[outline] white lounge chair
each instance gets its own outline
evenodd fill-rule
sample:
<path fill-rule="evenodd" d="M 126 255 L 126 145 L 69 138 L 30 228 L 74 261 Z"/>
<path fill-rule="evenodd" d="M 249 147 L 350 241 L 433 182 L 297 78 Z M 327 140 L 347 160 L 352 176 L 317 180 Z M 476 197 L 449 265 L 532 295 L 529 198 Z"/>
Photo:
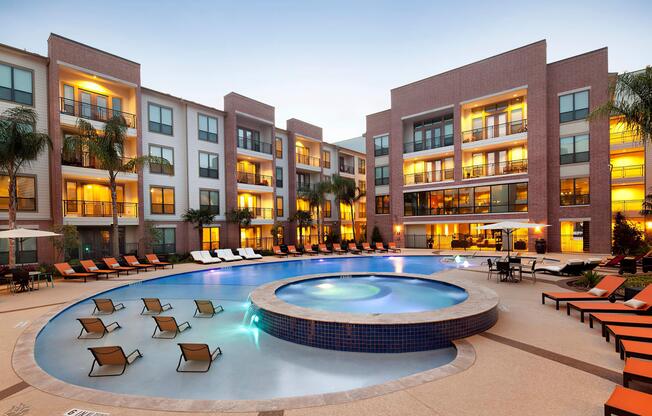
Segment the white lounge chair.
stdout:
<path fill-rule="evenodd" d="M 262 258 L 263 257 L 259 255 L 252 251 L 254 250 L 250 248 L 238 248 L 237 250 L 239 255 L 243 258 L 247 260 L 253 260 Z"/>
<path fill-rule="evenodd" d="M 217 256 L 221 259 L 228 262 L 233 261 L 241 260 L 244 259 L 240 256 L 233 255 L 233 252 L 229 249 L 221 249 L 217 250 Z"/>
<path fill-rule="evenodd" d="M 249 247 L 250 248 L 245 248 L 246 253 L 248 254 L 250 258 L 257 259 L 262 259 L 263 257 L 262 255 L 255 253 L 253 248 Z"/>
<path fill-rule="evenodd" d="M 205 250 L 203 251 L 195 251 L 191 252 L 191 255 L 196 262 L 199 262 L 203 264 L 209 264 L 218 263 L 222 261 L 218 258 L 211 256 L 209 251 Z"/>
<path fill-rule="evenodd" d="M 535 270 L 536 271 L 558 275 L 580 275 L 583 270 L 585 269 L 586 265 L 584 261 L 579 259 L 570 259 L 564 264 L 555 265 L 539 266 L 536 267 Z"/>

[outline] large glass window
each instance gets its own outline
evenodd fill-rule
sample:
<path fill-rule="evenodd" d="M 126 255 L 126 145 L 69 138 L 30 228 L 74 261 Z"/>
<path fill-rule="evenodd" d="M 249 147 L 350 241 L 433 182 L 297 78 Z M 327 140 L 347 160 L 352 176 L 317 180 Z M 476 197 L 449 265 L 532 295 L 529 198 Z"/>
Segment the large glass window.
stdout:
<path fill-rule="evenodd" d="M 200 190 L 200 209 L 205 210 L 215 215 L 219 215 L 220 211 L 219 206 L 219 191 L 215 190 Z"/>
<path fill-rule="evenodd" d="M 413 134 L 411 140 L 404 143 L 404 153 L 408 153 L 448 146 L 453 145 L 453 115 L 448 115 L 414 123 L 413 128 Z"/>
<path fill-rule="evenodd" d="M 276 158 L 278 159 L 282 159 L 283 157 L 283 143 L 281 138 L 280 137 L 276 137 L 275 140 L 275 146 Z"/>
<path fill-rule="evenodd" d="M 0 64 L 0 100 L 12 101 L 20 104 L 33 105 L 33 75 L 32 71 L 18 68 L 4 64 Z"/>
<path fill-rule="evenodd" d="M 199 114 L 198 117 L 198 136 L 199 140 L 202 140 L 217 143 L 218 141 L 218 122 L 217 118 L 211 117 L 205 115 Z"/>
<path fill-rule="evenodd" d="M 276 199 L 276 216 L 279 217 L 283 217 L 284 215 L 284 205 L 283 197 L 281 196 L 277 196 Z"/>
<path fill-rule="evenodd" d="M 323 215 L 322 216 L 326 218 L 330 218 L 332 214 L 332 204 L 330 200 L 326 200 L 324 204 L 323 213 Z"/>
<path fill-rule="evenodd" d="M 149 123 L 149 131 L 168 135 L 172 135 L 173 131 L 173 122 L 172 109 L 155 104 L 150 103 L 148 107 Z"/>
<path fill-rule="evenodd" d="M 389 152 L 389 136 L 387 135 L 382 135 L 384 136 L 375 137 L 374 140 L 374 155 L 376 156 L 380 156 L 387 155 Z"/>
<path fill-rule="evenodd" d="M 587 90 L 559 96 L 559 109 L 560 115 L 559 117 L 560 123 L 583 119 L 587 117 L 589 112 L 589 91 Z"/>
<path fill-rule="evenodd" d="M 378 214 L 389 214 L 390 212 L 390 196 L 388 195 L 383 195 L 381 196 L 376 196 L 375 199 L 375 209 L 376 207 L 375 213 Z"/>
<path fill-rule="evenodd" d="M 16 241 L 15 248 L 15 254 L 16 264 L 38 263 L 37 245 L 37 238 L 26 238 L 21 241 L 23 242 Z M 0 264 L 8 264 L 9 246 L 8 239 L 0 239 Z"/>
<path fill-rule="evenodd" d="M 244 149 L 260 152 L 272 155 L 272 144 L 269 142 L 262 141 L 260 137 L 260 132 L 258 131 L 242 127 L 237 127 L 238 137 L 238 142 L 237 147 Z"/>
<path fill-rule="evenodd" d="M 581 135 L 566 137 L 562 137 L 560 140 L 560 164 L 566 164 L 588 162 L 589 160 L 589 134 L 585 134 Z"/>
<path fill-rule="evenodd" d="M 158 214 L 173 215 L 175 212 L 175 195 L 174 188 L 155 186 L 150 187 L 150 208 L 151 214 Z"/>
<path fill-rule="evenodd" d="M 32 176 L 17 176 L 16 180 L 17 202 L 17 211 L 36 211 L 36 177 Z M 0 175 L 0 211 L 8 210 L 9 204 L 9 176 L 4 175 Z"/>
<path fill-rule="evenodd" d="M 219 175 L 218 172 L 218 160 L 219 158 L 217 154 L 203 152 L 199 152 L 199 176 L 201 177 L 212 178 L 217 179 Z"/>
<path fill-rule="evenodd" d="M 275 179 L 277 188 L 283 188 L 283 168 L 281 167 L 276 167 L 275 170 L 275 174 L 276 178 Z"/>
<path fill-rule="evenodd" d="M 375 167 L 375 185 L 385 185 L 389 184 L 389 166 L 378 166 L 380 167 Z"/>
<path fill-rule="evenodd" d="M 322 152 L 323 166 L 324 168 L 329 169 L 331 168 L 331 153 L 328 151 L 324 151 Z"/>
<path fill-rule="evenodd" d="M 152 249 L 155 254 L 171 254 L 176 252 L 176 228 L 159 228 L 159 236 L 158 240 L 152 245 Z"/>
<path fill-rule="evenodd" d="M 157 157 L 166 160 L 169 164 L 157 163 L 150 163 L 149 165 L 150 173 L 163 174 L 170 175 L 174 175 L 174 150 L 171 148 L 154 145 L 150 145 L 149 150 L 150 156 Z"/>
<path fill-rule="evenodd" d="M 588 205 L 590 202 L 589 177 L 585 177 L 583 178 L 574 178 L 562 179 L 560 182 L 560 205 L 564 206 L 575 205 Z"/>
<path fill-rule="evenodd" d="M 219 249 L 219 241 L 220 233 L 219 227 L 202 227 L 202 250 L 214 250 Z"/>
<path fill-rule="evenodd" d="M 366 172 L 366 160 L 363 158 L 358 158 L 358 173 L 361 174 L 365 174 Z"/>

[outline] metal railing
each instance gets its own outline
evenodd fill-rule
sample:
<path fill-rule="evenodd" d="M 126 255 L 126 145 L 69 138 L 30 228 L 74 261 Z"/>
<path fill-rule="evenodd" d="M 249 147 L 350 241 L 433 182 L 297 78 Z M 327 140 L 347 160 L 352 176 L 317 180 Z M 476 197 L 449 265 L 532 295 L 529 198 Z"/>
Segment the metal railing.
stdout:
<path fill-rule="evenodd" d="M 69 154 L 64 151 L 62 154 L 62 165 L 98 169 L 105 170 L 100 161 L 89 152 L 76 152 Z M 150 171 L 152 168 L 156 172 L 156 167 L 160 167 L 160 172 L 156 173 L 162 173 L 173 174 L 174 172 L 173 165 L 150 164 Z M 121 160 L 123 165 L 132 160 L 132 158 L 124 157 Z M 135 166 L 128 172 L 136 173 L 136 168 Z"/>
<path fill-rule="evenodd" d="M 343 173 L 352 174 L 352 176 L 355 172 L 355 168 L 351 165 L 341 164 L 339 166 L 339 171 Z"/>
<path fill-rule="evenodd" d="M 447 146 L 452 146 L 454 143 L 454 135 L 450 134 L 445 136 L 435 137 L 417 142 L 413 141 L 408 142 L 404 142 L 403 147 L 403 153 L 409 153 L 421 151 L 434 149 Z"/>
<path fill-rule="evenodd" d="M 488 176 L 493 176 L 522 173 L 527 173 L 528 167 L 528 162 L 526 158 L 521 160 L 505 161 L 503 162 L 469 166 L 463 167 L 463 178 L 474 178 Z"/>
<path fill-rule="evenodd" d="M 297 191 L 300 192 L 308 192 L 315 188 L 314 187 L 314 186 L 308 183 L 309 184 L 303 183 L 298 183 L 297 186 Z"/>
<path fill-rule="evenodd" d="M 643 210 L 643 206 L 644 200 L 642 199 L 637 199 L 633 200 L 613 200 L 611 204 L 612 209 L 612 213 L 629 211 L 633 211 L 638 212 Z"/>
<path fill-rule="evenodd" d="M 76 217 L 111 217 L 113 213 L 112 203 L 104 201 L 69 200 L 68 200 L 63 200 L 64 210 L 64 216 Z M 118 217 L 136 218 L 138 215 L 138 203 L 124 202 L 117 202 Z"/>
<path fill-rule="evenodd" d="M 329 160 L 323 160 L 323 167 L 327 169 L 330 169 L 331 167 L 331 161 Z"/>
<path fill-rule="evenodd" d="M 237 171 L 237 182 L 241 183 L 264 186 L 272 186 L 272 176 L 266 175 L 261 175 L 261 174 Z"/>
<path fill-rule="evenodd" d="M 36 197 L 32 198 L 18 197 L 17 200 L 17 211 L 36 211 Z M 9 204 L 10 198 L 8 197 L 0 197 L 0 211 L 7 211 L 9 208 Z"/>
<path fill-rule="evenodd" d="M 237 147 L 243 149 L 250 150 L 267 154 L 272 155 L 272 143 L 270 142 L 263 141 L 259 139 L 251 139 L 240 137 L 238 137 Z"/>
<path fill-rule="evenodd" d="M 568 195 L 560 195 L 560 205 L 563 206 L 582 205 L 586 205 L 590 204 L 590 194 L 572 194 Z"/>
<path fill-rule="evenodd" d="M 240 247 L 250 247 L 256 250 L 271 250 L 273 246 L 273 237 L 262 237 L 258 238 L 240 238 Z"/>
<path fill-rule="evenodd" d="M 439 182 L 445 180 L 453 180 L 454 176 L 454 169 L 445 169 L 441 170 L 428 171 L 419 173 L 407 174 L 404 175 L 404 185 L 427 183 Z"/>
<path fill-rule="evenodd" d="M 136 128 L 136 116 L 137 115 L 91 104 L 60 97 L 61 109 L 61 113 L 95 121 L 105 122 L 116 116 L 120 116 L 124 119 L 127 126 L 131 128 Z"/>
<path fill-rule="evenodd" d="M 321 159 L 317 157 L 306 155 L 300 154 L 296 154 L 296 162 L 300 164 L 316 167 L 320 167 Z"/>
<path fill-rule="evenodd" d="M 645 165 L 641 164 L 642 165 L 635 165 L 616 167 L 612 167 L 611 174 L 612 179 L 619 179 L 639 177 L 643 177 L 645 174 Z"/>
<path fill-rule="evenodd" d="M 506 136 L 508 135 L 527 132 L 527 119 L 515 121 L 469 130 L 462 132 L 462 137 L 463 143 L 473 142 Z"/>
<path fill-rule="evenodd" d="M 616 145 L 632 143 L 641 144 L 642 146 L 642 141 L 640 137 L 636 135 L 630 130 L 624 130 L 626 131 L 616 132 L 610 133 L 610 145 Z"/>
<path fill-rule="evenodd" d="M 339 216 L 340 220 L 350 221 L 352 220 L 352 216 L 350 211 L 340 211 L 340 212 Z"/>
<path fill-rule="evenodd" d="M 489 204 L 458 206 L 424 207 L 414 207 L 410 205 L 406 205 L 404 208 L 404 216 L 427 216 L 450 215 L 488 213 L 519 212 L 527 212 L 528 206 L 527 201 L 508 204 Z"/>
<path fill-rule="evenodd" d="M 250 207 L 246 207 L 252 214 L 254 219 L 273 219 L 274 217 L 274 209 L 272 208 Z M 240 209 L 246 209 L 243 207 L 241 208 L 237 208 Z"/>

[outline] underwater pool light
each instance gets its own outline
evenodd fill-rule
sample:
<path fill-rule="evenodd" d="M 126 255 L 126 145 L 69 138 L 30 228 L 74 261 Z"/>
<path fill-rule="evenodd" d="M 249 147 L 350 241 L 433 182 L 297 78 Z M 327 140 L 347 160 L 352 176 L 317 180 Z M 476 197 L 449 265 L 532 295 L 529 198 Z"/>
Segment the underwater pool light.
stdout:
<path fill-rule="evenodd" d="M 334 287 L 334 285 L 330 283 L 321 283 L 323 284 L 319 284 L 315 287 L 317 287 L 321 289 L 330 289 Z"/>

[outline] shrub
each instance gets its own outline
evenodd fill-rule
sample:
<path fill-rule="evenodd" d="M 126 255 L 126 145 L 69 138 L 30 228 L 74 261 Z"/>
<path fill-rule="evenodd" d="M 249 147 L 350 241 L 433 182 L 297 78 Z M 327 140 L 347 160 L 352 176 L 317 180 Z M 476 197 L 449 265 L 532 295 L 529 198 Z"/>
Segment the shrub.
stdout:
<path fill-rule="evenodd" d="M 578 280 L 578 284 L 588 288 L 592 288 L 602 279 L 602 275 L 601 275 L 596 272 L 591 270 L 592 271 L 587 271 L 583 273 L 581 278 L 579 279 Z"/>
<path fill-rule="evenodd" d="M 632 222 L 627 220 L 619 211 L 615 217 L 614 221 L 612 250 L 614 254 L 629 255 L 638 253 L 644 248 L 645 244 L 643 240 L 643 232 L 635 226 Z"/>
<path fill-rule="evenodd" d="M 373 230 L 372 231 L 372 235 L 371 239 L 373 243 L 380 242 L 384 242 L 379 229 L 377 226 L 374 226 Z"/>

